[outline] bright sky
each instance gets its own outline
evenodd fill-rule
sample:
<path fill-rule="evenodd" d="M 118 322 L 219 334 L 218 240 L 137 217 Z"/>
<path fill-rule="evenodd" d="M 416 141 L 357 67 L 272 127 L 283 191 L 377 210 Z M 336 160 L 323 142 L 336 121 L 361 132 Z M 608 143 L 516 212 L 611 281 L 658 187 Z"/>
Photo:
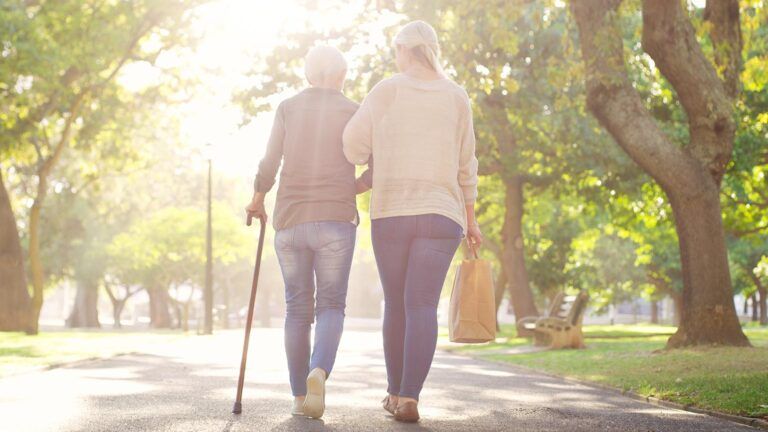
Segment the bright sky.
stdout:
<path fill-rule="evenodd" d="M 329 8 L 308 11 L 299 0 L 264 1 L 244 0 L 221 0 L 199 7 L 196 11 L 198 18 L 196 30 L 204 35 L 195 51 L 181 56 L 173 53 L 164 54 L 157 60 L 160 68 L 182 64 L 189 65 L 189 72 L 203 80 L 203 87 L 197 90 L 191 101 L 180 108 L 182 139 L 194 148 L 204 148 L 206 141 L 213 144 L 213 157 L 215 169 L 234 175 L 252 176 L 264 151 L 273 118 L 272 112 L 262 114 L 240 129 L 242 115 L 238 107 L 231 103 L 233 91 L 249 86 L 247 74 L 261 55 L 268 54 L 281 40 L 284 35 L 299 32 L 310 22 L 326 30 L 352 21 L 364 3 L 360 0 L 351 2 L 319 1 L 319 5 L 342 4 L 341 8 Z M 126 71 L 122 79 L 127 86 L 141 87 L 143 82 L 151 82 L 157 78 L 157 72 L 147 65 L 136 65 Z"/>

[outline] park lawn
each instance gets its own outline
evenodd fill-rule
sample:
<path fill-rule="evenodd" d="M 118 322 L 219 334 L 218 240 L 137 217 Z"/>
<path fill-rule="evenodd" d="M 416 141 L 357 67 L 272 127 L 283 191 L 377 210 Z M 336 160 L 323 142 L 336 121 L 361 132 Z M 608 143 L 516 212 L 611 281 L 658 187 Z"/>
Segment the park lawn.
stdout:
<path fill-rule="evenodd" d="M 182 337 L 183 333 L 176 331 L 121 332 L 117 331 L 50 331 L 31 336 L 21 333 L 0 333 L 0 378 L 10 375 L 59 365 L 92 358 L 103 358 L 126 353 L 135 352 Z"/>
<path fill-rule="evenodd" d="M 479 345 L 452 345 L 444 348 L 495 361 L 506 362 L 558 375 L 601 384 L 673 402 L 726 413 L 768 419 L 768 329 L 751 327 L 744 329 L 755 348 L 708 347 L 673 350 L 664 350 L 667 337 L 674 332 L 674 327 L 642 325 L 636 326 L 615 325 L 611 326 L 584 326 L 587 348 L 582 350 L 560 350 L 518 353 L 510 350 L 531 344 L 528 340 L 515 337 L 514 326 L 504 326 L 495 343 Z"/>

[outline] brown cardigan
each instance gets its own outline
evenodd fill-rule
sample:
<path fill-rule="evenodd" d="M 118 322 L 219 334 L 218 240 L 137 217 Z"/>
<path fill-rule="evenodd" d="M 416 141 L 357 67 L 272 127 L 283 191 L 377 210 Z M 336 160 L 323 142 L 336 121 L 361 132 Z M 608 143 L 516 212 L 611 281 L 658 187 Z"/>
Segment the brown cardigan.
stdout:
<path fill-rule="evenodd" d="M 282 163 L 282 168 L 274 213 L 273 224 L 276 230 L 287 228 L 302 223 L 318 221 L 335 221 L 358 222 L 355 194 L 355 167 L 345 158 L 342 147 L 342 134 L 347 123 L 358 108 L 358 104 L 348 99 L 340 91 L 324 88 L 309 88 L 282 102 L 278 108 L 264 158 L 260 162 L 254 185 L 256 191 L 266 193 L 273 187 L 278 169 Z"/>

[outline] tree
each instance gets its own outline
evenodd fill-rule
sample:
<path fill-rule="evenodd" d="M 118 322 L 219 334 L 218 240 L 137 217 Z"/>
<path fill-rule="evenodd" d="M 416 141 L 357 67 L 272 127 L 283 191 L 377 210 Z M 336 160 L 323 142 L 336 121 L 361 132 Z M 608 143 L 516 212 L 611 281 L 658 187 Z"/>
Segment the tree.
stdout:
<path fill-rule="evenodd" d="M 733 100 L 738 92 L 738 71 L 742 61 L 738 0 L 708 1 L 705 13 L 712 29 L 710 35 L 718 53 L 715 58 L 726 79 L 720 79 L 712 63 L 706 58 L 687 13 L 680 1 L 646 0 L 642 2 L 643 26 L 642 45 L 674 90 L 689 119 L 689 144 L 684 147 L 677 146 L 659 126 L 647 109 L 628 77 L 619 22 L 621 0 L 572 0 L 571 7 L 579 30 L 582 55 L 586 66 L 587 103 L 590 110 L 632 159 L 660 185 L 671 202 L 679 242 L 683 285 L 683 308 L 680 326 L 668 342 L 669 347 L 716 343 L 728 345 L 747 346 L 749 342 L 741 328 L 735 311 L 720 204 L 720 185 L 731 157 L 734 137 Z"/>
<path fill-rule="evenodd" d="M 9 13 L 21 26 L 21 35 L 10 38 L 8 49 L 9 74 L 24 85 L 17 86 L 18 93 L 9 104 L 9 115 L 4 117 L 7 128 L 0 137 L 0 151 L 13 152 L 18 159 L 28 161 L 33 170 L 34 189 L 28 222 L 28 251 L 32 289 L 32 305 L 28 319 L 30 329 L 35 333 L 42 302 L 46 276 L 41 256 L 41 217 L 51 175 L 64 154 L 83 127 L 83 119 L 102 110 L 103 97 L 125 65 L 133 61 L 152 61 L 170 44 L 177 42 L 177 30 L 187 23 L 182 14 L 195 3 L 174 1 L 161 3 L 136 0 L 127 2 L 109 3 L 92 1 L 84 2 L 16 2 L 8 6 Z M 151 36 L 156 36 L 151 47 L 143 43 Z M 98 37 L 100 44 L 92 43 Z"/>
<path fill-rule="evenodd" d="M 755 236 L 729 238 L 730 259 L 734 269 L 734 278 L 737 286 L 747 297 L 754 296 L 753 301 L 756 306 L 755 310 L 757 314 L 756 319 L 762 325 L 768 325 L 768 288 L 763 275 L 761 264 L 764 260 L 768 260 L 768 238 Z"/>
<path fill-rule="evenodd" d="M 33 332 L 27 318 L 31 307 L 30 299 L 26 285 L 26 277 L 23 264 L 23 253 L 20 242 L 18 230 L 8 194 L 3 181 L 2 172 L 0 171 L 0 315 L 0 331 L 22 331 Z"/>
<path fill-rule="evenodd" d="M 27 279 L 24 267 L 24 256 L 11 200 L 6 184 L 6 179 L 2 171 L 5 167 L 7 155 L 13 147 L 0 145 L 0 156 L 2 160 L 0 167 L 0 331 L 25 331 L 31 334 L 35 329 L 30 325 L 31 301 L 27 288 Z M 18 99 L 22 99 L 21 94 L 15 94 L 7 83 L 17 83 L 20 77 L 30 72 L 30 66 L 28 62 L 15 63 L 13 53 L 18 45 L 32 43 L 35 39 L 30 37 L 35 34 L 29 31 L 28 21 L 20 9 L 14 8 L 8 11 L 3 7 L 0 22 L 0 38 L 8 51 L 0 65 L 0 100 L 3 112 L 9 112 Z M 8 127 L 5 121 L 1 121 L 2 127 Z"/>
<path fill-rule="evenodd" d="M 599 185 L 608 185 L 626 165 L 625 156 L 607 146 L 606 136 L 594 127 L 591 120 L 584 116 L 583 69 L 577 60 L 576 39 L 567 16 L 567 9 L 553 1 L 521 2 L 489 2 L 482 8 L 469 1 L 425 1 L 409 3 L 401 8 L 412 18 L 426 19 L 437 27 L 450 72 L 473 98 L 481 173 L 498 177 L 503 195 L 500 199 L 503 217 L 490 219 L 502 228 L 499 234 L 501 269 L 507 277 L 516 317 L 537 315 L 536 294 L 548 295 L 574 285 L 569 276 L 552 270 L 565 268 L 571 240 L 581 228 L 567 219 L 572 208 L 585 208 L 601 196 L 592 187 L 578 188 L 592 181 Z M 540 222 L 553 214 L 563 218 L 557 226 Z M 483 224 L 484 231 L 495 234 L 495 225 Z M 535 210 L 539 205 L 553 213 L 543 215 Z M 538 218 L 528 218 L 535 213 Z M 536 239 L 529 243 L 526 238 Z"/>
<path fill-rule="evenodd" d="M 142 288 L 137 286 L 123 285 L 118 282 L 120 281 L 114 281 L 109 277 L 104 281 L 104 286 L 113 308 L 113 328 L 122 328 L 121 316 L 127 301 L 132 297 L 140 292 Z M 122 287 L 123 295 L 119 292 Z"/>
<path fill-rule="evenodd" d="M 736 108 L 739 123 L 733 157 L 723 184 L 722 193 L 724 209 L 724 221 L 728 238 L 730 254 L 736 288 L 748 297 L 751 292 L 758 321 L 763 325 L 768 324 L 767 297 L 764 275 L 760 271 L 762 261 L 768 254 L 768 245 L 766 241 L 768 229 L 768 184 L 765 180 L 768 176 L 768 154 L 765 143 L 765 129 L 768 125 L 768 94 L 765 90 L 768 85 L 768 76 L 765 72 L 765 52 L 768 47 L 768 34 L 764 25 L 768 16 L 765 6 L 760 7 L 760 2 L 746 2 L 742 15 L 744 47 L 744 69 L 742 73 L 743 88 Z"/>
<path fill-rule="evenodd" d="M 149 217 L 137 220 L 127 231 L 114 237 L 108 251 L 116 279 L 122 286 L 144 286 L 150 297 L 150 316 L 153 328 L 171 327 L 169 308 L 174 301 L 169 294 L 170 289 L 186 291 L 185 298 L 175 298 L 182 310 L 178 317 L 180 326 L 186 327 L 188 307 L 195 289 L 201 285 L 204 275 L 203 270 L 206 258 L 205 239 L 206 213 L 200 209 L 187 207 L 170 207 L 159 211 Z M 242 259 L 249 255 L 250 249 L 243 222 L 219 205 L 215 205 L 213 215 L 214 263 L 225 265 Z"/>
<path fill-rule="evenodd" d="M 107 226 L 100 214 L 94 211 L 94 201 L 89 202 L 83 190 L 58 192 L 49 200 L 47 209 L 51 210 L 43 215 L 43 226 L 42 233 L 47 240 L 42 246 L 41 259 L 48 266 L 47 279 L 55 281 L 67 278 L 74 282 L 76 287 L 75 302 L 66 321 L 67 328 L 101 328 L 97 311 L 98 294 L 106 266 L 106 258 Z"/>

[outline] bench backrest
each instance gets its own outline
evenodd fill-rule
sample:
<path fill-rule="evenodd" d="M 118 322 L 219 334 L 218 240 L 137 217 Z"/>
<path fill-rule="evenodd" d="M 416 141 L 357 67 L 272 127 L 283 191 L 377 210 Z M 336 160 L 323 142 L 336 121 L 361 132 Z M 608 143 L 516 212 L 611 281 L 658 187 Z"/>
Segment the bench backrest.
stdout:
<path fill-rule="evenodd" d="M 563 319 L 567 318 L 569 313 L 572 309 L 575 302 L 578 296 L 572 295 L 568 295 L 562 294 L 559 309 L 549 316 Z"/>
<path fill-rule="evenodd" d="M 553 299 L 548 312 L 548 317 L 555 317 L 564 318 L 566 313 L 563 312 L 563 308 L 565 295 L 563 292 L 559 292 Z"/>
<path fill-rule="evenodd" d="M 587 292 L 581 291 L 575 298 L 568 313 L 567 318 L 567 322 L 574 326 L 582 324 L 584 314 L 586 310 L 587 300 L 588 302 L 588 297 Z"/>

